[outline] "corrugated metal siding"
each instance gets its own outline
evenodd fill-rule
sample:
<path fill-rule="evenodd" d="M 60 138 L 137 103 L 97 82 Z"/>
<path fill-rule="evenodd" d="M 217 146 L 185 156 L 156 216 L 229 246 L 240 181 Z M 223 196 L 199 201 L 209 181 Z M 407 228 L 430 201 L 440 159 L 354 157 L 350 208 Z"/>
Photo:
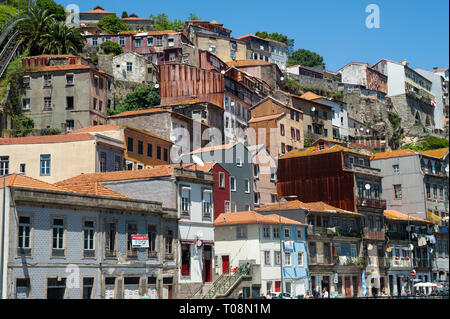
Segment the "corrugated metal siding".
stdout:
<path fill-rule="evenodd" d="M 333 206 L 352 211 L 356 211 L 354 189 L 354 176 L 352 172 L 347 172 L 342 170 L 342 152 L 285 159 L 279 159 L 278 164 L 278 179 L 277 188 L 279 196 L 297 195 L 300 201 L 308 202 L 323 201 Z"/>

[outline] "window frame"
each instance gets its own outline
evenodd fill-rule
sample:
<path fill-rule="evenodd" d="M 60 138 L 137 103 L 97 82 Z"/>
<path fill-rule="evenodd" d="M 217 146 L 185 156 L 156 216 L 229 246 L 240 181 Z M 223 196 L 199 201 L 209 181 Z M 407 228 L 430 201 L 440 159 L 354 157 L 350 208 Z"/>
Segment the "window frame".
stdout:
<path fill-rule="evenodd" d="M 58 258 L 60 259 L 64 259 L 66 258 L 67 240 L 67 218 L 66 216 L 58 215 L 51 215 L 50 218 L 50 259 Z M 64 221 L 62 226 L 58 225 L 55 227 L 59 229 L 62 228 L 62 244 L 63 248 L 57 247 L 58 248 L 53 247 L 53 243 L 54 235 L 55 223 L 54 225 L 55 220 L 60 220 Z M 63 251 L 63 255 L 55 255 L 54 253 L 55 249 L 57 251 Z M 61 239 L 60 236 L 57 236 L 57 239 Z"/>
<path fill-rule="evenodd" d="M 92 218 L 83 218 L 82 221 L 82 232 L 81 236 L 82 246 L 82 255 L 83 255 L 82 259 L 87 258 L 96 258 L 96 253 L 97 249 L 96 244 L 97 240 L 96 223 L 96 219 Z M 93 247 L 92 249 L 86 249 L 85 247 L 85 243 L 86 239 L 85 238 L 86 226 L 86 222 L 92 222 L 93 224 L 92 228 L 91 229 L 93 233 L 92 243 Z M 89 254 L 85 254 L 85 251 L 93 252 L 93 254 L 91 257 Z"/>

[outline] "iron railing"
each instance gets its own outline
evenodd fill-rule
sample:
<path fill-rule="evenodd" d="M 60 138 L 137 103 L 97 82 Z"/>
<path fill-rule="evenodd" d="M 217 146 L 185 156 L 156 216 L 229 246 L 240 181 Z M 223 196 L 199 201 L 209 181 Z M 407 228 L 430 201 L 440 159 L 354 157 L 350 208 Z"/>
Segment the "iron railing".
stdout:
<path fill-rule="evenodd" d="M 230 290 L 242 277 L 250 274 L 251 268 L 251 263 L 246 263 L 237 268 L 234 273 L 226 274 L 220 277 L 214 282 L 212 286 L 201 298 L 204 299 L 213 299 L 220 295 L 225 296 Z"/>

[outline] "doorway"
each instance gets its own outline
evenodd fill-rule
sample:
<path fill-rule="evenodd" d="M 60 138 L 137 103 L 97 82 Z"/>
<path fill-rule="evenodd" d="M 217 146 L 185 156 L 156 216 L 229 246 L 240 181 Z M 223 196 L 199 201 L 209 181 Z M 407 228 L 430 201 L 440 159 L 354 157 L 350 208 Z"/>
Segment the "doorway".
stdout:
<path fill-rule="evenodd" d="M 229 266 L 230 268 L 229 260 L 229 256 L 227 255 L 222 255 L 222 273 L 226 274 L 229 273 Z"/>
<path fill-rule="evenodd" d="M 206 244 L 203 248 L 203 282 L 211 282 L 212 280 L 212 250 L 211 246 L 207 245 Z"/>
<path fill-rule="evenodd" d="M 352 297 L 351 286 L 351 277 L 349 276 L 345 276 L 345 296 L 346 298 L 350 298 Z"/>

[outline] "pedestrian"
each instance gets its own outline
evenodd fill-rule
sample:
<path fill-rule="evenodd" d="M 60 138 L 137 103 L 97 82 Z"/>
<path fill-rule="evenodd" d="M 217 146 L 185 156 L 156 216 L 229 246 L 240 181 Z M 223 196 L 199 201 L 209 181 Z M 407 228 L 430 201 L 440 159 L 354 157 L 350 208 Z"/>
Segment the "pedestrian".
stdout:
<path fill-rule="evenodd" d="M 311 292 L 308 290 L 305 296 L 305 299 L 311 299 L 312 295 L 311 297 Z"/>
<path fill-rule="evenodd" d="M 238 296 L 238 299 L 243 299 L 243 294 L 241 291 Z"/>
<path fill-rule="evenodd" d="M 329 296 L 328 292 L 326 288 L 323 288 L 322 297 L 323 298 L 329 298 Z"/>
<path fill-rule="evenodd" d="M 149 299 L 151 298 L 147 295 L 146 291 L 142 297 L 141 295 L 141 299 Z"/>
<path fill-rule="evenodd" d="M 314 299 L 319 299 L 320 298 L 320 294 L 317 289 L 314 289 L 313 291 L 313 295 Z"/>
<path fill-rule="evenodd" d="M 266 299 L 265 295 L 262 293 L 261 294 L 260 299 Z"/>
<path fill-rule="evenodd" d="M 270 290 L 268 290 L 266 295 L 266 299 L 272 299 L 271 293 Z"/>

